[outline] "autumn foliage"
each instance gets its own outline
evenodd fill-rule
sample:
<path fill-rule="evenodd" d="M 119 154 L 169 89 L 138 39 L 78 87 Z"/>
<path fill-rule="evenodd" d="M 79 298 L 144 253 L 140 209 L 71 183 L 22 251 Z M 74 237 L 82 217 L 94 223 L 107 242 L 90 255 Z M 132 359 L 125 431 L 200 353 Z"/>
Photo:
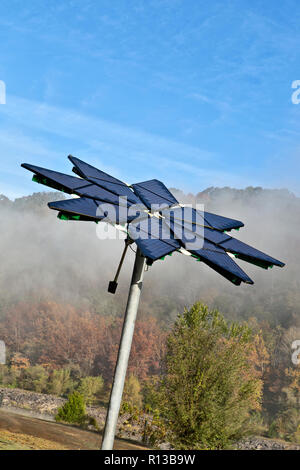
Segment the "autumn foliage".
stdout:
<path fill-rule="evenodd" d="M 85 375 L 102 375 L 107 381 L 111 378 L 116 360 L 122 325 L 122 319 L 118 318 L 113 319 L 79 310 L 70 305 L 47 301 L 31 303 L 21 302 L 10 308 L 5 319 L 0 325 L 0 335 L 5 342 L 9 351 L 15 353 L 14 360 L 19 368 L 24 363 L 45 365 L 49 368 L 59 368 L 74 364 L 78 364 Z M 146 320 L 137 320 L 129 366 L 129 372 L 142 379 L 149 375 L 158 373 L 163 352 L 165 335 L 159 327 L 157 320 L 150 318 Z"/>

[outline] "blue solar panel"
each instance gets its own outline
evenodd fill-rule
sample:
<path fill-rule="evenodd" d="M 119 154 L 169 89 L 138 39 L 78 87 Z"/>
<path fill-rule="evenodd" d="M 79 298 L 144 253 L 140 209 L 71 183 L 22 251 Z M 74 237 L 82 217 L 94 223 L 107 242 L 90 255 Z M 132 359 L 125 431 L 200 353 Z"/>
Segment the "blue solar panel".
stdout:
<path fill-rule="evenodd" d="M 186 206 L 184 207 L 177 207 L 165 209 L 161 210 L 162 215 L 166 220 L 170 220 L 176 223 L 181 224 L 188 228 L 190 230 L 194 230 L 196 225 L 198 225 L 201 227 L 208 226 L 204 218 L 204 213 L 200 211 L 196 210 L 192 207 Z"/>
<path fill-rule="evenodd" d="M 202 249 L 204 250 L 208 250 L 219 253 L 225 253 L 225 250 L 222 248 L 206 240 L 205 239 L 203 245 Z"/>
<path fill-rule="evenodd" d="M 180 246 L 179 244 L 175 246 L 163 240 L 155 239 L 138 239 L 134 241 L 138 247 L 143 255 L 153 261 L 155 261 L 177 250 Z"/>
<path fill-rule="evenodd" d="M 162 213 L 166 218 L 172 218 L 175 222 L 182 223 L 187 229 L 195 231 L 194 225 L 198 225 L 202 227 L 206 227 L 208 229 L 213 229 L 216 234 L 217 234 L 217 231 L 222 232 L 226 229 L 227 230 L 234 228 L 238 228 L 244 225 L 242 222 L 236 220 L 223 217 L 203 211 L 197 210 L 191 207 L 182 207 L 178 208 L 172 208 L 168 210 L 163 210 Z M 226 240 L 229 236 L 222 233 L 217 239 L 217 235 L 212 235 L 216 240 Z M 207 236 L 210 237 L 211 230 L 207 230 Z M 220 241 L 216 241 L 217 243 Z"/>
<path fill-rule="evenodd" d="M 108 191 L 107 190 L 96 185 L 91 183 L 92 184 L 87 184 L 86 186 L 75 191 L 74 192 L 80 196 L 89 197 L 93 199 L 97 199 L 97 200 L 113 204 L 114 205 L 128 206 L 128 201 Z"/>
<path fill-rule="evenodd" d="M 141 204 L 142 202 L 134 193 L 125 183 L 90 165 L 86 163 L 75 157 L 70 156 L 68 157 L 75 166 L 79 173 L 84 176 L 87 180 L 92 182 L 97 185 L 117 195 L 127 197 L 128 201 L 133 204 Z"/>
<path fill-rule="evenodd" d="M 148 217 L 147 219 L 134 221 L 128 225 L 128 233 L 130 238 L 134 240 L 144 256 L 154 260 L 158 259 L 167 254 L 181 248 L 181 244 L 176 240 L 174 238 L 168 227 L 163 220 L 155 217 Z"/>
<path fill-rule="evenodd" d="M 138 183 L 131 185 L 135 193 L 150 210 L 152 205 L 158 205 L 161 207 L 168 207 L 179 203 L 176 199 L 166 187 L 163 183 L 158 180 L 155 179 L 147 181 Z"/>
<path fill-rule="evenodd" d="M 29 164 L 24 163 L 20 166 L 44 178 L 44 182 L 41 178 L 40 183 L 68 193 L 70 194 L 74 192 L 74 190 L 82 187 L 88 185 L 87 181 L 79 178 L 54 171 L 37 166 Z M 51 186 L 51 182 L 53 185 Z"/>
<path fill-rule="evenodd" d="M 108 174 L 77 158 L 70 155 L 69 154 L 68 158 L 84 177 L 84 178 L 88 179 L 92 177 L 92 178 L 96 178 L 105 181 L 113 183 L 116 183 L 123 186 L 126 186 L 126 184 L 120 180 Z"/>
<path fill-rule="evenodd" d="M 204 238 L 213 243 L 218 244 L 222 243 L 231 238 L 229 235 L 224 233 L 217 230 L 210 229 L 205 227 L 204 230 Z"/>
<path fill-rule="evenodd" d="M 165 222 L 169 228 L 171 233 L 172 238 L 176 239 L 188 250 L 195 249 L 199 249 L 203 247 L 204 241 L 204 237 L 193 231 L 188 230 L 180 224 L 175 223 L 171 220 L 165 220 Z"/>
<path fill-rule="evenodd" d="M 109 204 L 103 204 L 99 201 L 96 201 L 90 198 L 81 197 L 79 198 L 52 202 L 48 203 L 49 208 L 55 210 L 62 212 L 66 214 L 71 214 L 86 217 L 96 221 L 101 221 L 103 220 L 118 224 L 124 224 L 132 221 L 134 217 L 128 217 L 127 208 L 125 207 L 113 206 Z M 78 220 L 84 220 L 86 219 L 78 218 Z M 75 216 L 74 220 L 76 220 Z"/>
<path fill-rule="evenodd" d="M 210 229 L 203 225 L 205 223 L 203 219 L 199 218 L 199 213 L 194 210 L 190 211 L 188 221 L 185 219 L 181 220 L 176 215 L 179 215 L 179 211 L 175 210 L 176 212 L 175 217 L 174 218 L 171 209 L 169 219 L 166 213 L 168 211 L 164 211 L 163 214 L 165 216 L 165 220 L 178 239 L 182 240 L 185 245 L 187 240 L 195 239 L 198 244 L 200 239 L 205 239 L 213 243 L 218 244 L 225 241 L 231 237 L 229 235 L 224 233 L 217 230 Z M 180 213 L 181 217 L 186 217 L 186 213 Z M 195 215 L 198 215 L 198 222 L 195 221 Z"/>
<path fill-rule="evenodd" d="M 87 197 L 116 205 L 122 205 L 127 206 L 129 202 L 119 197 L 115 194 L 88 181 L 72 176 L 50 170 L 32 165 L 26 164 L 22 164 L 23 167 L 31 171 L 41 177 L 38 182 L 47 186 L 60 190 L 69 194 L 76 194 L 80 196 Z"/>
<path fill-rule="evenodd" d="M 200 249 L 203 247 L 210 249 L 214 251 L 224 253 L 225 251 L 224 249 L 219 247 L 218 245 L 211 242 L 208 239 L 204 238 L 204 228 L 201 230 L 199 230 L 198 226 L 196 231 L 189 230 L 185 225 L 184 227 L 179 224 L 170 223 L 170 227 L 176 239 L 180 240 L 183 244 L 186 249 L 190 251 Z"/>
<path fill-rule="evenodd" d="M 228 256 L 225 252 L 221 253 L 220 252 L 216 253 L 215 250 L 201 249 L 202 250 L 193 251 L 192 253 L 197 256 L 199 256 L 200 260 L 202 261 L 220 274 L 235 284 L 239 284 L 243 282 L 250 284 L 255 284 L 252 280 L 235 262 L 232 258 Z"/>
<path fill-rule="evenodd" d="M 143 255 L 153 261 L 184 247 L 194 256 L 235 284 L 243 282 L 254 283 L 226 252 L 231 253 L 238 258 L 265 268 L 275 265 L 282 267 L 284 263 L 246 244 L 234 239 L 224 232 L 240 228 L 244 225 L 241 221 L 194 209 L 190 207 L 178 207 L 178 202 L 162 182 L 155 179 L 134 184 L 130 187 L 116 178 L 74 157 L 68 156 L 74 165 L 73 170 L 80 178 L 64 174 L 29 164 L 21 165 L 34 173 L 34 181 L 70 194 L 77 194 L 80 198 L 49 203 L 50 208 L 59 211 L 59 217 L 74 220 L 92 220 L 97 221 L 108 220 L 112 223 L 121 224 L 127 223 L 128 237 L 137 244 Z M 148 209 L 160 211 L 149 215 Z"/>
<path fill-rule="evenodd" d="M 258 262 L 262 262 L 268 265 L 276 265 L 280 267 L 284 267 L 284 264 L 276 259 L 236 239 L 230 238 L 230 239 L 220 244 L 225 250 L 235 254 L 244 256 L 245 261 L 251 262 L 255 264 Z"/>
<path fill-rule="evenodd" d="M 174 236 L 172 232 L 168 226 L 162 218 L 152 217 L 147 216 L 146 218 L 138 218 L 130 224 L 128 228 L 133 231 L 137 233 L 140 231 L 147 234 L 148 237 L 152 238 L 156 238 L 163 239 L 167 241 L 172 240 L 174 241 Z"/>
<path fill-rule="evenodd" d="M 60 201 L 57 201 L 48 203 L 48 208 L 70 214 L 86 216 L 94 220 L 102 220 L 104 217 L 104 215 L 100 216 L 99 213 L 97 216 L 97 206 L 93 200 L 88 198 L 80 197 L 82 198 L 77 198 Z"/>
<path fill-rule="evenodd" d="M 90 177 L 88 180 L 94 183 L 99 186 L 104 188 L 112 192 L 113 193 L 122 197 L 126 197 L 128 201 L 132 204 L 137 204 L 141 206 L 142 202 L 132 190 L 126 185 L 121 185 L 117 183 L 113 183 L 104 181 L 94 178 Z"/>
<path fill-rule="evenodd" d="M 245 225 L 241 221 L 225 217 L 210 213 L 205 211 L 205 212 L 204 216 L 207 223 L 209 225 L 218 230 L 225 231 L 223 230 L 228 231 L 232 229 L 237 229 L 242 227 Z"/>

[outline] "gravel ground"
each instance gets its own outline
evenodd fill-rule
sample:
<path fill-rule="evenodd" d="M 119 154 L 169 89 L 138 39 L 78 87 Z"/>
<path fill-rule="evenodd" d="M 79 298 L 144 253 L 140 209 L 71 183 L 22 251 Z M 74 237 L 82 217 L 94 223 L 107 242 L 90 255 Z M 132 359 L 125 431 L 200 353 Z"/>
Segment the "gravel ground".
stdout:
<path fill-rule="evenodd" d="M 290 443 L 276 439 L 272 439 L 260 437 L 248 437 L 238 442 L 234 448 L 237 450 L 300 450 L 300 445 Z"/>

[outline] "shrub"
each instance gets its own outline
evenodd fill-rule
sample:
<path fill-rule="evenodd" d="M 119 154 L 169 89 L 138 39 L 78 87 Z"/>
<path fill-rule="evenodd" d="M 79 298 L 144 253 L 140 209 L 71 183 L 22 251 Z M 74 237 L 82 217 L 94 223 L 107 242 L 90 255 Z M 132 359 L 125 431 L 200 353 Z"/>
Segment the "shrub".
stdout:
<path fill-rule="evenodd" d="M 57 370 L 53 370 L 50 376 L 47 388 L 47 392 L 56 395 L 61 396 L 67 393 L 71 393 L 74 389 L 75 385 L 71 378 L 71 373 L 70 369 L 61 369 Z"/>
<path fill-rule="evenodd" d="M 103 378 L 100 376 L 96 377 L 88 376 L 80 379 L 80 382 L 77 391 L 84 397 L 85 401 L 87 404 L 91 404 L 100 393 L 103 389 L 104 383 Z"/>
<path fill-rule="evenodd" d="M 12 388 L 14 388 L 18 386 L 18 382 L 21 371 L 17 369 L 14 369 L 6 365 L 0 365 L 0 384 L 5 387 Z"/>
<path fill-rule="evenodd" d="M 79 392 L 76 391 L 69 395 L 68 400 L 62 407 L 58 409 L 55 419 L 57 422 L 62 421 L 69 423 L 77 424 L 81 424 L 85 422 L 86 416 L 86 410 L 84 398 Z"/>
<path fill-rule="evenodd" d="M 162 429 L 167 429 L 167 438 L 176 449 L 219 449 L 229 447 L 232 441 L 242 437 L 249 429 L 251 410 L 259 410 L 262 383 L 249 359 L 253 350 L 253 340 L 248 327 L 235 324 L 229 325 L 217 310 L 211 311 L 204 305 L 197 303 L 190 310 L 186 310 L 178 318 L 168 339 L 164 375 L 158 384 L 156 395 L 156 402 L 160 417 L 156 423 L 156 430 L 160 420 Z"/>
<path fill-rule="evenodd" d="M 135 375 L 131 374 L 128 378 L 125 383 L 123 395 L 123 402 L 124 402 L 133 407 L 141 408 L 142 406 L 142 402 L 141 385 L 138 379 Z"/>
<path fill-rule="evenodd" d="M 22 370 L 20 377 L 19 376 L 18 386 L 26 390 L 29 390 L 37 392 L 41 392 L 45 391 L 47 387 L 48 375 L 47 371 L 40 365 L 32 366 Z"/>

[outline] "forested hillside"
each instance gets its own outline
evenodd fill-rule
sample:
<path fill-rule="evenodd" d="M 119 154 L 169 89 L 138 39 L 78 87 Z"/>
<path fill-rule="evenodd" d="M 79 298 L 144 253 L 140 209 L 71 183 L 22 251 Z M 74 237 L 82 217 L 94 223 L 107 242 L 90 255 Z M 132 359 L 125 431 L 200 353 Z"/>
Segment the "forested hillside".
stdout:
<path fill-rule="evenodd" d="M 60 192 L 38 193 L 12 201 L 0 195 L 0 217 L 1 223 L 0 246 L 1 267 L 0 274 L 0 339 L 4 339 L 8 347 L 9 357 L 16 370 L 38 367 L 33 373 L 39 378 L 43 367 L 46 372 L 40 390 L 46 390 L 55 369 L 70 369 L 73 382 L 84 376 L 101 376 L 109 382 L 113 370 L 133 259 L 131 250 L 120 278 L 117 295 L 107 294 L 107 283 L 113 278 L 123 247 L 122 240 L 98 240 L 95 223 L 59 221 L 55 213 L 47 208 L 47 201 L 62 199 Z M 134 342 L 129 372 L 143 384 L 147 377 L 158 375 L 165 350 L 165 339 L 178 314 L 197 300 L 219 310 L 228 321 L 246 321 L 257 336 L 257 348 L 253 360 L 261 375 L 264 385 L 262 415 L 273 434 L 287 436 L 294 433 L 300 423 L 299 400 L 300 396 L 299 371 L 291 362 L 292 342 L 300 337 L 300 234 L 300 199 L 285 190 L 210 188 L 195 195 L 183 193 L 173 188 L 173 193 L 183 202 L 204 204 L 206 210 L 242 220 L 246 226 L 231 235 L 285 262 L 286 268 L 274 268 L 268 271 L 240 262 L 241 266 L 255 282 L 254 286 L 234 286 L 206 266 L 179 254 L 154 263 L 145 276 L 144 288 Z M 0 377 L 3 383 L 34 388 L 33 381 L 16 372 L 13 379 L 6 369 Z"/>

